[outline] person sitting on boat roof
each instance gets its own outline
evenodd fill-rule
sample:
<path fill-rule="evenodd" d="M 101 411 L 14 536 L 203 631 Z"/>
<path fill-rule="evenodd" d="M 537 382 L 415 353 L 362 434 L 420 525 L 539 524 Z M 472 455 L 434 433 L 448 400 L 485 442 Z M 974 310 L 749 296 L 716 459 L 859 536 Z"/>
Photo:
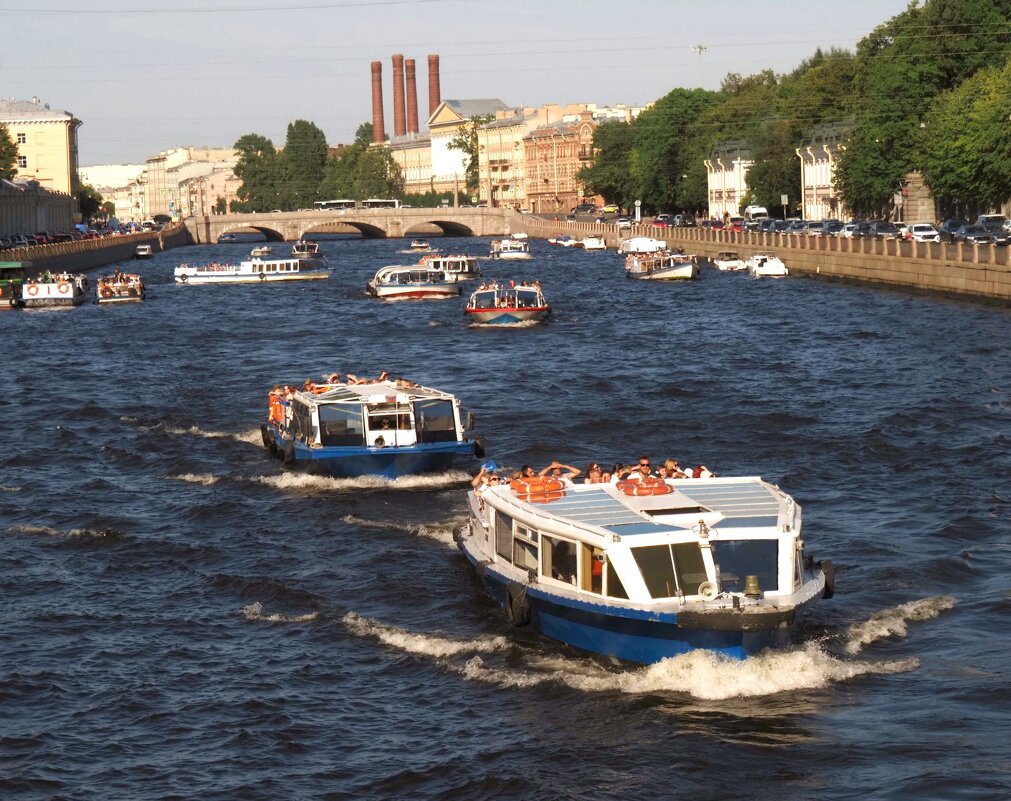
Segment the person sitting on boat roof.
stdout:
<path fill-rule="evenodd" d="M 630 467 L 627 467 L 621 463 L 615 463 L 611 472 L 610 482 L 615 483 L 628 477 L 630 471 Z"/>
<path fill-rule="evenodd" d="M 418 388 L 419 384 L 402 377 L 398 377 L 395 382 L 397 388 L 402 389 L 407 389 Z"/>
<path fill-rule="evenodd" d="M 568 485 L 572 485 L 573 479 L 581 475 L 582 471 L 575 467 L 563 464 L 557 461 L 553 461 L 550 465 L 541 470 L 538 475 L 542 477 L 546 476 L 557 479 Z M 563 469 L 568 472 L 563 473 Z"/>
<path fill-rule="evenodd" d="M 676 479 L 688 477 L 682 469 L 678 461 L 673 459 L 667 459 L 664 464 L 668 474 L 668 478 Z"/>
<path fill-rule="evenodd" d="M 533 467 L 529 465 L 525 465 L 521 467 L 519 478 L 534 478 L 537 474 Z"/>
<path fill-rule="evenodd" d="M 584 483 L 589 484 L 597 484 L 604 483 L 603 478 L 603 474 L 599 466 L 591 466 L 588 470 Z"/>
<path fill-rule="evenodd" d="M 383 370 L 379 375 L 376 381 L 377 383 L 381 383 L 385 382 L 389 380 L 389 374 L 387 370 Z"/>
<path fill-rule="evenodd" d="M 327 378 L 327 384 L 336 384 L 341 383 L 341 374 L 336 372 L 331 374 Z"/>
<path fill-rule="evenodd" d="M 653 477 L 650 460 L 648 456 L 641 456 L 638 461 L 637 467 L 627 476 L 626 480 L 637 481 Z"/>

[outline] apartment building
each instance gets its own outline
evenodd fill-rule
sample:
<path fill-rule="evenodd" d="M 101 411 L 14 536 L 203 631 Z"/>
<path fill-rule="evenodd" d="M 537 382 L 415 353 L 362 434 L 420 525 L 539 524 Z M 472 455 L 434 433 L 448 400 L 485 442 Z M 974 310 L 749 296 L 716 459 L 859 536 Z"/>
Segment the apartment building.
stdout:
<path fill-rule="evenodd" d="M 26 102 L 12 98 L 0 100 L 0 123 L 6 126 L 17 148 L 17 178 L 34 180 L 45 189 L 78 197 L 80 186 L 78 163 L 78 129 L 83 123 L 71 113 L 51 108 L 36 97 Z"/>

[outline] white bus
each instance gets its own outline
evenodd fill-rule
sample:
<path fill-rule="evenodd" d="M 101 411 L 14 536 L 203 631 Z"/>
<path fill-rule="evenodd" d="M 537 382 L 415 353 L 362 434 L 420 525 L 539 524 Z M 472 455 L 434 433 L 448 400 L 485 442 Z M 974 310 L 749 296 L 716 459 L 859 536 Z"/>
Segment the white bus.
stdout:
<path fill-rule="evenodd" d="M 361 208 L 366 209 L 391 208 L 396 209 L 400 208 L 400 201 L 396 199 L 376 199 L 374 198 L 361 201 Z"/>
<path fill-rule="evenodd" d="M 344 210 L 356 208 L 356 201 L 352 199 L 339 199 L 335 200 L 317 201 L 314 204 L 314 210 Z"/>

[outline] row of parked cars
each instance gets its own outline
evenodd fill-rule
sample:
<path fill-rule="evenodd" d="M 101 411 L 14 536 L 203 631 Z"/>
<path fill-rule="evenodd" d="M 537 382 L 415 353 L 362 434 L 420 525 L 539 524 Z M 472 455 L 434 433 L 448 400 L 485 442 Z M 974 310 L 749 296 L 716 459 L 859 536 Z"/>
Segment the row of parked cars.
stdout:
<path fill-rule="evenodd" d="M 106 228 L 100 230 L 90 229 L 86 231 L 60 232 L 54 233 L 43 231 L 29 235 L 19 234 L 8 236 L 0 236 L 0 250 L 19 248 L 63 242 L 97 239 L 109 236 L 117 236 L 144 230 L 160 230 L 161 226 L 149 229 L 138 224 L 125 225 L 118 230 L 113 230 Z"/>

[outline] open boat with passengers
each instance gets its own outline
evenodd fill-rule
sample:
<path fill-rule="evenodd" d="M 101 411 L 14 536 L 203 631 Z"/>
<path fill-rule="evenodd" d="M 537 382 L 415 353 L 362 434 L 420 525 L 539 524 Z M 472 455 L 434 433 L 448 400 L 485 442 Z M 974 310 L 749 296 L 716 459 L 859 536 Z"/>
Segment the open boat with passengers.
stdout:
<path fill-rule="evenodd" d="M 789 645 L 805 612 L 822 598 L 834 594 L 834 568 L 828 560 L 816 564 L 805 552 L 801 532 L 801 509 L 789 495 L 758 477 L 687 479 L 648 478 L 611 484 L 570 484 L 552 477 L 531 477 L 469 493 L 470 524 L 456 534 L 460 546 L 514 626 L 530 625 L 546 637 L 598 654 L 645 665 L 695 649 L 707 649 L 742 659 L 767 647 Z"/>
<path fill-rule="evenodd" d="M 143 280 L 139 274 L 125 274 L 118 270 L 114 274 L 104 275 L 98 279 L 96 288 L 97 294 L 97 302 L 102 305 L 119 303 L 142 302 L 145 298 L 145 288 Z"/>
<path fill-rule="evenodd" d="M 75 307 L 85 302 L 89 279 L 83 274 L 58 273 L 54 275 L 48 271 L 37 277 L 27 279 L 22 285 L 22 300 L 25 306 L 30 308 L 53 307 Z"/>
<path fill-rule="evenodd" d="M 681 280 L 698 278 L 699 269 L 696 257 L 677 252 L 665 251 L 651 254 L 630 254 L 626 256 L 625 273 L 627 278 L 651 280 Z"/>
<path fill-rule="evenodd" d="M 318 242 L 302 240 L 299 240 L 292 244 L 292 258 L 306 260 L 326 261 L 322 253 Z"/>
<path fill-rule="evenodd" d="M 181 264 L 174 269 L 175 282 L 181 284 L 259 283 L 307 280 L 319 280 L 329 278 L 329 270 L 323 262 L 309 259 L 287 259 L 269 260 L 254 258 L 242 262 L 238 265 L 227 263 L 213 263 L 198 265 Z"/>
<path fill-rule="evenodd" d="M 551 313 L 551 307 L 547 302 L 538 282 L 528 286 L 525 282 L 520 285 L 500 286 L 496 284 L 482 286 L 472 294 L 464 310 L 465 314 L 471 322 L 492 325 L 505 325 L 526 322 L 538 322 L 547 319 Z"/>
<path fill-rule="evenodd" d="M 490 244 L 490 251 L 489 255 L 493 259 L 508 260 L 527 260 L 532 258 L 529 243 L 525 240 L 513 238 L 507 238 L 499 240 L 492 240 Z"/>
<path fill-rule="evenodd" d="M 393 479 L 402 476 L 450 469 L 455 457 L 485 454 L 480 440 L 467 434 L 473 426 L 472 414 L 462 421 L 459 400 L 449 393 L 408 382 L 377 379 L 358 384 L 335 383 L 315 385 L 309 390 L 292 391 L 285 395 L 275 390 L 270 393 L 268 422 L 260 427 L 265 447 L 288 464 L 339 477 L 378 476 Z"/>

